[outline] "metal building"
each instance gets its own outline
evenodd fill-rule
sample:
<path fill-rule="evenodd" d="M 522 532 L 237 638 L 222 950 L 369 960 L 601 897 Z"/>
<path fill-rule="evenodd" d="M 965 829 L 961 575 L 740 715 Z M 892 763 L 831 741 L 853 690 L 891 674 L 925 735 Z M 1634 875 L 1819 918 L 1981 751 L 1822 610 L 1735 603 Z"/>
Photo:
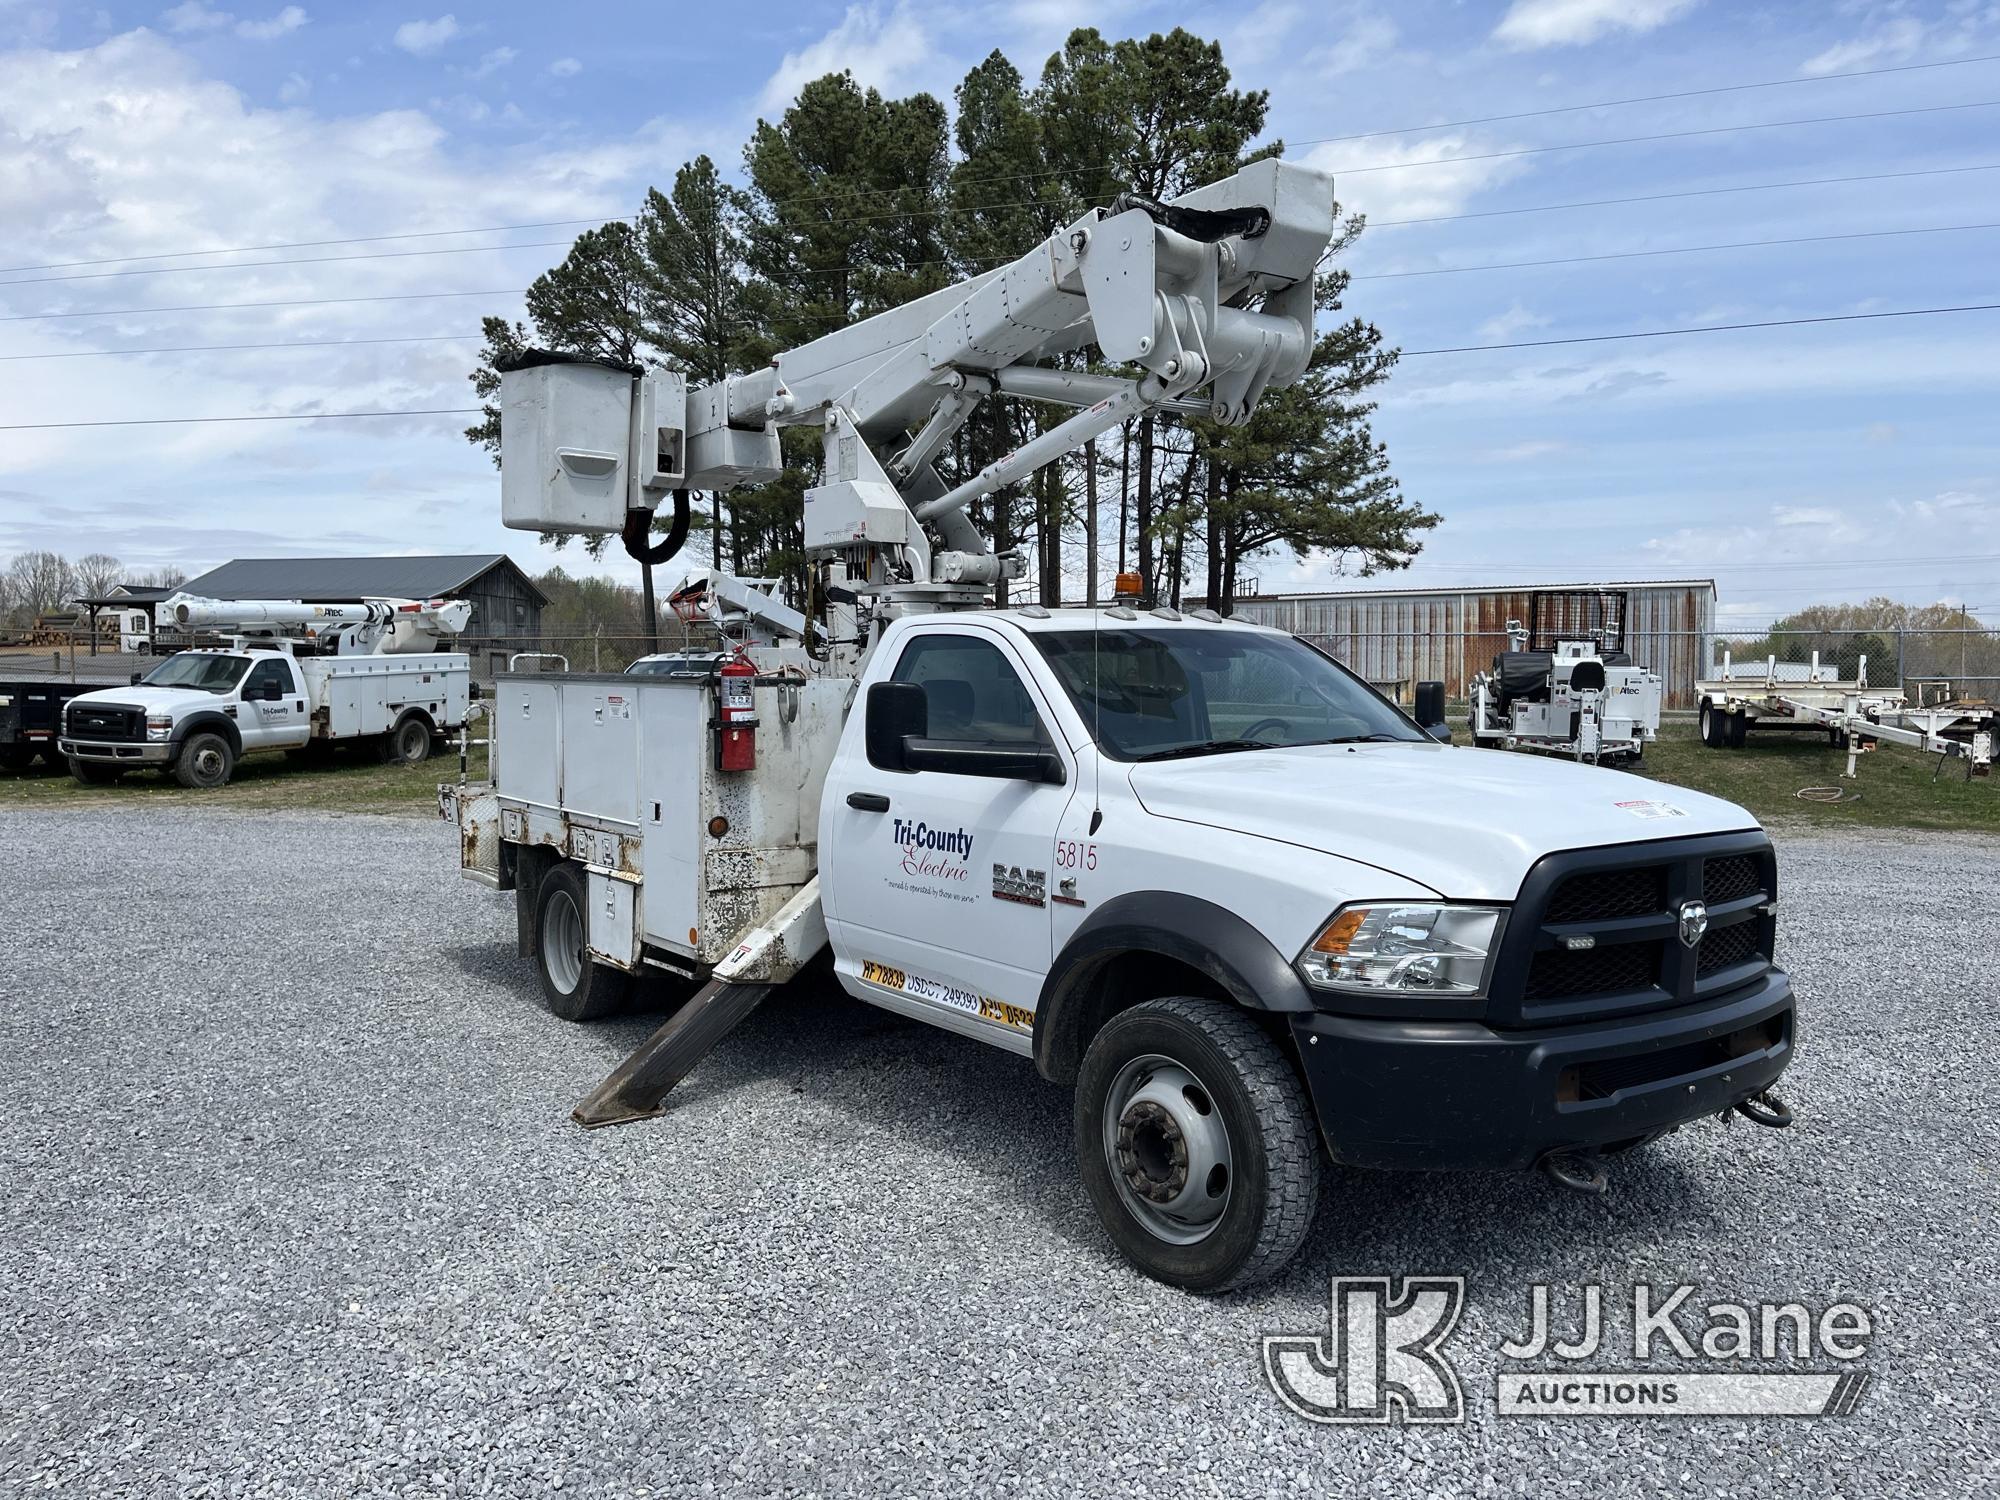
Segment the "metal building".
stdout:
<path fill-rule="evenodd" d="M 1506 622 L 1529 620 L 1532 597 L 1539 590 L 1608 591 L 1626 596 L 1626 647 L 1635 663 L 1661 674 L 1667 707 L 1693 707 L 1692 691 L 1714 623 L 1717 588 L 1711 579 L 1661 581 L 1566 583 L 1526 586 L 1370 590 L 1260 595 L 1237 599 L 1233 612 L 1237 617 L 1278 627 L 1315 641 L 1380 688 L 1406 702 L 1415 681 L 1442 680 L 1451 699 L 1464 699 L 1471 676 L 1490 667 L 1493 657 L 1507 646 Z"/>

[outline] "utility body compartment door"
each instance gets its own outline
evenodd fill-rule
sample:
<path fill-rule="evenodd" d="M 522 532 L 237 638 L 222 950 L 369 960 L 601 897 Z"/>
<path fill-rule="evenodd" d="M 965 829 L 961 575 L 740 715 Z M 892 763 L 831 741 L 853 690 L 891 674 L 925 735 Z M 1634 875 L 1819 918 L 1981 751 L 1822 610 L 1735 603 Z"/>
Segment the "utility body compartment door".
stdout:
<path fill-rule="evenodd" d="M 841 983 L 858 998 L 1023 1052 L 1029 1048 L 1035 1007 L 1053 954 L 1049 898 L 1055 834 L 1077 783 L 1071 751 L 1045 727 L 1056 722 L 1032 676 L 1006 636 L 970 621 L 906 635 L 890 676 L 926 686 L 932 740 L 993 744 L 1039 740 L 1057 750 L 1067 766 L 1066 784 L 930 771 L 904 772 L 871 766 L 865 747 L 866 691 L 857 700 L 826 786 L 821 823 L 821 892 Z"/>

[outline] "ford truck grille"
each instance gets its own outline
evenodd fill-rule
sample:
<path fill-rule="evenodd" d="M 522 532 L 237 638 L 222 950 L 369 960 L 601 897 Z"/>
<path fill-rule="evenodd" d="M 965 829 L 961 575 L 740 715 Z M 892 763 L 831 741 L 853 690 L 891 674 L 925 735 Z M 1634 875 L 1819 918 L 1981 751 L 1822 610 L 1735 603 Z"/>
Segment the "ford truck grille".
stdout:
<path fill-rule="evenodd" d="M 145 736 L 145 713 L 143 709 L 113 704 L 73 703 L 67 708 L 66 733 L 73 738 L 97 742 L 143 741 Z"/>
<path fill-rule="evenodd" d="M 1686 1004 L 1753 982 L 1770 966 L 1775 926 L 1776 867 L 1769 841 L 1759 832 L 1570 851 L 1547 856 L 1530 871 L 1511 915 L 1494 975 L 1488 1017 L 1497 1026 L 1527 1026 L 1570 1023 Z M 1701 936 L 1691 944 L 1684 939 L 1699 927 Z"/>

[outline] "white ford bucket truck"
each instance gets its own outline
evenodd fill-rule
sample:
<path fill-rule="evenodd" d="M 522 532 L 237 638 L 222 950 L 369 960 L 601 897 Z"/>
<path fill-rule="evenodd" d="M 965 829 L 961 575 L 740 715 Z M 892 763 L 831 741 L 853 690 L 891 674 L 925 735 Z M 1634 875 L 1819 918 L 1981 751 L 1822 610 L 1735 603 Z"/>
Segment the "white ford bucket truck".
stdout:
<path fill-rule="evenodd" d="M 344 743 L 373 744 L 383 760 L 417 764 L 429 756 L 434 737 L 456 729 L 466 720 L 470 688 L 469 657 L 429 648 L 463 631 L 471 607 L 463 601 L 376 600 L 326 604 L 291 601 L 219 601 L 176 595 L 160 606 L 181 630 L 237 631 L 224 646 L 176 652 L 127 687 L 100 690 L 73 698 L 65 709 L 58 746 L 76 780 L 111 783 L 130 770 L 168 771 L 186 788 L 215 788 L 227 783 L 242 755 L 273 750 L 302 754 Z"/>
<path fill-rule="evenodd" d="M 820 616 L 743 634 L 707 676 L 504 675 L 497 684 L 495 784 L 440 789 L 469 876 L 516 895 L 520 950 L 536 958 L 549 1008 L 578 1021 L 607 1012 L 647 968 L 677 970 L 707 983 L 576 1109 L 589 1127 L 641 1118 L 768 990 L 823 954 L 853 997 L 1023 1056 L 1075 1092 L 1075 1143 L 1082 1180 L 1112 1241 L 1147 1274 L 1201 1292 L 1247 1284 L 1284 1266 L 1312 1222 L 1323 1158 L 1381 1168 L 1531 1168 L 1585 1191 L 1603 1190 L 1602 1159 L 1731 1108 L 1774 1126 L 1791 1117 L 1769 1090 L 1792 1056 L 1794 1006 L 1787 976 L 1772 963 L 1777 881 L 1770 841 L 1741 808 L 1608 770 L 1445 745 L 1324 653 L 1287 635 L 1201 611 L 993 609 L 988 588 L 1015 565 L 990 553 L 956 507 L 1147 406 L 1181 404 L 1232 421 L 1303 367 L 1313 266 L 1331 231 L 1331 182 L 1292 164 L 1265 162 L 1169 205 L 1136 202 L 1087 216 L 1011 266 L 781 355 L 770 370 L 688 393 L 668 374 L 539 360 L 503 376 L 503 485 L 510 524 L 623 532 L 638 551 L 658 497 L 770 477 L 779 424 L 823 425 L 827 468 L 805 504 Z M 978 401 L 1014 393 L 1083 407 L 1071 421 L 952 490 L 928 460 Z M 1032 362 L 1091 342 L 1137 377 L 1089 376 Z"/>

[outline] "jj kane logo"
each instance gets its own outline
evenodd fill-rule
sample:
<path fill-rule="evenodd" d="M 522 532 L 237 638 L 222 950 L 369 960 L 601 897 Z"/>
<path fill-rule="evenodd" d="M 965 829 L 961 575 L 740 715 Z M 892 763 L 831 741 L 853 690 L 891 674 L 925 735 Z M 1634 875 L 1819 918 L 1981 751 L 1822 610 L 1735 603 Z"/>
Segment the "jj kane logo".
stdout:
<path fill-rule="evenodd" d="M 968 879 L 974 838 L 970 830 L 934 828 L 925 822 L 894 818 L 893 823 L 893 840 L 902 850 L 901 867 L 907 875 L 962 881 Z"/>
<path fill-rule="evenodd" d="M 1664 1291 L 1642 1282 L 1631 1288 L 1628 1349 L 1621 1356 L 1609 1331 L 1622 1320 L 1595 1283 L 1581 1288 L 1574 1338 L 1558 1334 L 1550 1286 L 1531 1286 L 1526 1335 L 1499 1342 L 1494 1407 L 1499 1416 L 1691 1417 L 1847 1416 L 1856 1412 L 1871 1381 L 1869 1373 L 1853 1365 L 1867 1354 L 1875 1329 L 1871 1312 L 1855 1303 L 1835 1302 L 1816 1312 L 1802 1303 L 1695 1302 L 1696 1287 L 1680 1284 Z M 1262 1341 L 1266 1376 L 1281 1401 L 1300 1416 L 1321 1423 L 1456 1423 L 1466 1412 L 1458 1375 L 1444 1351 L 1464 1306 L 1464 1277 L 1406 1277 L 1397 1291 L 1388 1277 L 1335 1277 L 1331 1284 L 1330 1335 L 1269 1336 Z M 1578 1361 L 1630 1359 L 1624 1368 L 1583 1369 Z M 1834 1369 L 1800 1370 L 1798 1363 L 1836 1361 Z M 1680 1361 L 1680 1367 L 1661 1368 L 1651 1361 Z M 1704 1360 L 1724 1368 L 1699 1369 Z"/>

